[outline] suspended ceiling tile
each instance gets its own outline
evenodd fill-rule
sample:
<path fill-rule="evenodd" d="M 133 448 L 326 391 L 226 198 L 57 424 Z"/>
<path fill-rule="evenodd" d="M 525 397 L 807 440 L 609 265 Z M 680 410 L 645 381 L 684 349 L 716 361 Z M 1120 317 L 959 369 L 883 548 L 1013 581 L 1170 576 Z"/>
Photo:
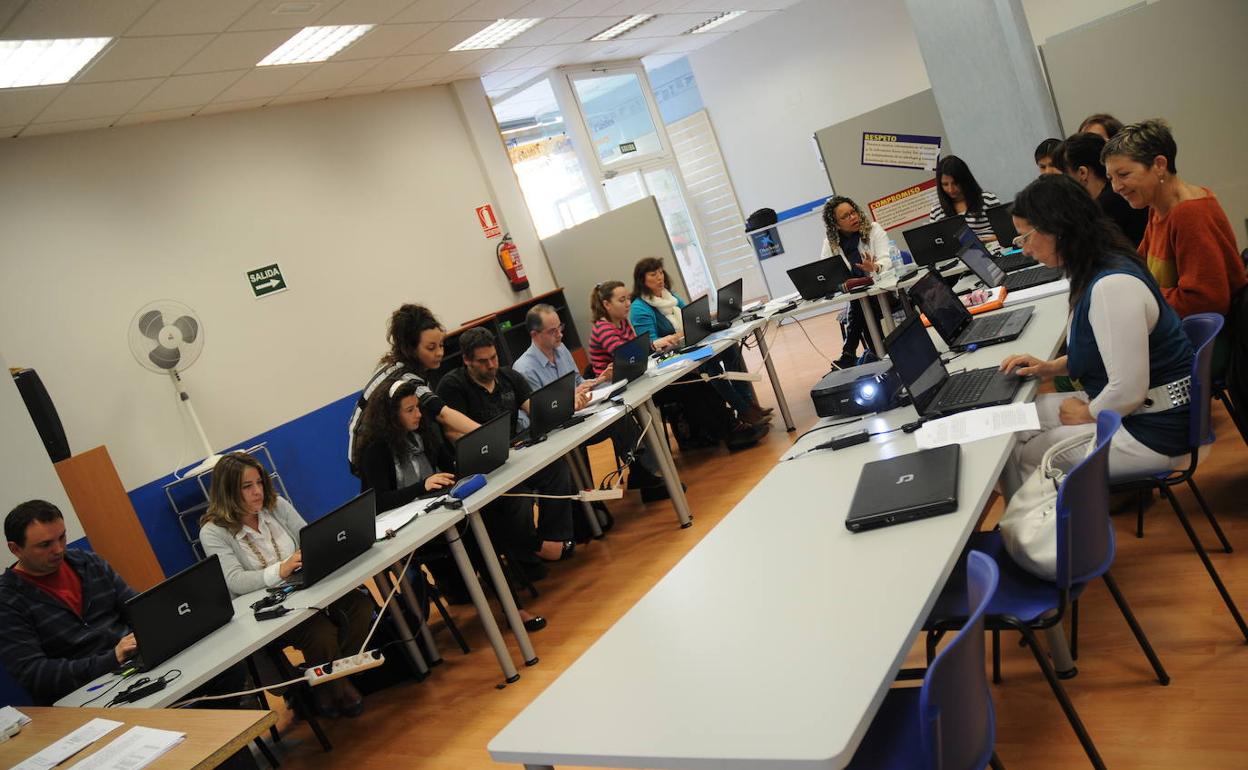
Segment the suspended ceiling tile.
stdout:
<path fill-rule="evenodd" d="M 571 26 L 562 33 L 551 39 L 550 43 L 555 44 L 571 43 L 576 44 L 582 43 L 622 19 L 617 17 L 612 17 L 605 20 L 601 18 L 591 18 L 579 20 L 575 25 Z"/>
<path fill-rule="evenodd" d="M 406 90 L 429 87 L 442 84 L 441 79 L 416 79 L 401 82 L 387 89 L 389 91 Z"/>
<path fill-rule="evenodd" d="M 257 68 L 250 71 L 214 99 L 214 103 L 232 102 L 258 99 L 266 97 L 270 99 L 285 92 L 317 68 L 317 64 L 304 64 Z"/>
<path fill-rule="evenodd" d="M 4 31 L 4 39 L 68 38 L 100 36 L 119 36 L 149 9 L 156 0 L 30 0 L 12 19 Z"/>
<path fill-rule="evenodd" d="M 385 90 L 386 86 L 382 85 L 367 85 L 363 86 L 352 86 L 336 91 L 331 98 L 338 98 L 371 94 L 378 93 Z"/>
<path fill-rule="evenodd" d="M 394 55 L 437 27 L 436 22 L 407 24 L 386 24 L 373 29 L 339 53 L 333 57 L 333 61 L 382 58 Z"/>
<path fill-rule="evenodd" d="M 438 56 L 434 54 L 422 54 L 419 55 L 392 57 L 381 62 L 344 87 L 388 86 L 398 82 L 409 76 L 425 66 L 437 60 Z"/>
<path fill-rule="evenodd" d="M 541 66 L 551 61 L 575 47 L 572 43 L 562 45 L 554 45 L 542 46 L 532 49 L 520 57 L 508 63 L 503 69 L 507 70 L 524 69 Z"/>
<path fill-rule="evenodd" d="M 188 35 L 184 36 L 122 38 L 114 42 L 90 68 L 76 77 L 74 83 L 85 83 L 169 76 L 201 50 L 213 39 L 213 35 Z"/>
<path fill-rule="evenodd" d="M 577 0 L 533 0 L 529 4 L 521 8 L 518 12 L 519 18 L 541 18 L 548 19 L 557 15 L 573 5 Z"/>
<path fill-rule="evenodd" d="M 120 116 L 117 115 L 87 119 L 38 123 L 28 126 L 20 134 L 22 138 L 43 135 L 65 133 L 106 128 L 113 124 Z"/>
<path fill-rule="evenodd" d="M 132 111 L 139 112 L 151 112 L 162 111 L 185 107 L 197 107 L 208 103 L 246 74 L 251 70 L 235 70 L 226 72 L 178 76 L 168 78 L 136 105 Z"/>
<path fill-rule="evenodd" d="M 133 125 L 187 118 L 194 114 L 196 107 L 184 107 L 175 109 L 150 112 L 133 112 L 118 119 L 113 125 L 119 126 Z"/>
<path fill-rule="evenodd" d="M 178 74 L 192 74 L 208 72 L 217 72 L 254 67 L 262 59 L 292 36 L 293 30 L 267 30 L 248 32 L 232 32 L 223 34 L 217 37 L 187 63 L 178 70 Z"/>
<path fill-rule="evenodd" d="M 386 23 L 402 10 L 412 4 L 412 0 L 345 0 L 316 21 L 318 25 L 377 24 Z"/>
<path fill-rule="evenodd" d="M 566 17 L 590 17 L 601 16 L 620 0 L 579 0 L 576 3 L 559 13 L 559 16 Z"/>
<path fill-rule="evenodd" d="M 277 106 L 285 104 L 310 102 L 317 101 L 329 98 L 337 89 L 326 90 L 313 92 L 299 92 L 297 93 L 292 91 L 272 99 L 267 106 Z"/>
<path fill-rule="evenodd" d="M 271 29 L 299 29 L 303 27 L 319 24 L 319 19 L 339 4 L 340 0 L 263 0 L 228 27 L 230 31 L 247 31 Z"/>
<path fill-rule="evenodd" d="M 462 51 L 444 54 L 433 61 L 399 79 L 404 80 L 413 77 L 421 79 L 435 79 L 450 78 L 464 68 L 483 58 L 489 51 Z"/>
<path fill-rule="evenodd" d="M 402 50 L 402 54 L 435 53 L 445 53 L 450 51 L 452 47 L 456 45 L 485 28 L 493 22 L 475 21 L 446 22 Z"/>
<path fill-rule="evenodd" d="M 389 22 L 396 23 L 439 21 L 449 20 L 472 5 L 475 0 L 417 0 L 413 4 L 393 17 Z"/>
<path fill-rule="evenodd" d="M 197 110 L 195 114 L 198 116 L 252 110 L 258 109 L 266 105 L 271 99 L 269 96 L 264 98 L 254 99 L 242 101 L 216 103 L 207 105 Z"/>
<path fill-rule="evenodd" d="M 730 33 L 717 31 L 693 35 L 683 35 L 671 38 L 669 42 L 661 46 L 655 53 L 671 52 L 676 53 L 686 53 L 695 51 L 727 36 Z"/>
<path fill-rule="evenodd" d="M 5 126 L 0 128 L 0 139 L 16 138 L 24 127 L 25 126 Z"/>
<path fill-rule="evenodd" d="M 609 13 L 613 15 L 621 15 L 628 16 L 645 13 L 652 13 L 656 14 L 674 12 L 673 8 L 656 8 L 656 0 L 618 0 L 618 2 L 610 7 Z"/>
<path fill-rule="evenodd" d="M 525 47 L 550 44 L 558 36 L 569 31 L 584 22 L 579 19 L 547 18 L 547 19 L 508 42 L 505 47 Z"/>
<path fill-rule="evenodd" d="M 69 85 L 37 118 L 38 122 L 76 121 L 107 116 L 119 116 L 128 112 L 164 80 L 156 78 L 140 80 L 76 85 Z"/>
<path fill-rule="evenodd" d="M 338 62 L 332 61 L 324 63 L 286 91 L 284 95 L 304 94 L 323 91 L 332 92 L 348 85 L 382 62 L 381 58 L 367 60 Z"/>
<path fill-rule="evenodd" d="M 173 35 L 209 33 L 218 33 L 225 30 L 255 4 L 254 0 L 160 0 L 137 22 L 125 32 L 128 36 Z"/>
<path fill-rule="evenodd" d="M 458 20 L 486 20 L 491 22 L 505 18 L 534 18 L 520 16 L 517 11 L 530 2 L 528 0 L 478 0 L 454 17 Z"/>
<path fill-rule="evenodd" d="M 469 63 L 471 66 L 466 66 L 459 72 L 477 75 L 507 68 L 518 59 L 537 50 L 533 48 L 503 48 L 484 52 L 484 55 Z"/>
<path fill-rule="evenodd" d="M 43 86 L 0 90 L 0 125 L 25 125 L 33 120 L 64 90 L 66 86 Z"/>
<path fill-rule="evenodd" d="M 625 34 L 620 39 L 675 36 L 680 35 L 695 26 L 706 21 L 707 15 L 698 13 L 690 14 L 676 14 L 662 15 Z"/>

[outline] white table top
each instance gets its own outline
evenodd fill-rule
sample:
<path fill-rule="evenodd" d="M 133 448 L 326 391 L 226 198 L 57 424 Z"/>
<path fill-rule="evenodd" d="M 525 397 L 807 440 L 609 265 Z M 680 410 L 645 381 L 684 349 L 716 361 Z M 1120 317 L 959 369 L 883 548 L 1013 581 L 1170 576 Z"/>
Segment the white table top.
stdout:
<path fill-rule="evenodd" d="M 593 646 L 489 743 L 496 762 L 697 769 L 842 767 L 850 760 L 973 528 L 1013 444 L 1013 436 L 997 437 L 963 447 L 957 513 L 852 535 L 843 525 L 860 469 L 865 462 L 915 451 L 914 436 L 897 432 L 839 452 L 821 452 L 778 464 L 738 506 Z M 1052 297 L 1036 303 L 1035 315 L 1020 339 L 964 356 L 957 364 L 968 368 L 995 365 L 1010 351 L 1053 356 L 1064 331 L 1066 298 Z M 876 432 L 914 420 L 913 406 L 866 419 L 864 427 Z M 798 449 L 826 439 L 825 432 L 804 439 Z M 1025 382 L 1019 398 L 1031 398 L 1037 385 Z"/>

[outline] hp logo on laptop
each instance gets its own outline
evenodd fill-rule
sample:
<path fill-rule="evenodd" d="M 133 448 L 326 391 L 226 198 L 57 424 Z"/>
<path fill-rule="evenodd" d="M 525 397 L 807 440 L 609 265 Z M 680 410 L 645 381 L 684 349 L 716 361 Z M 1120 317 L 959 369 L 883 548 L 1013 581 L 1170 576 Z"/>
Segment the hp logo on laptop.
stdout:
<path fill-rule="evenodd" d="M 482 455 L 487 455 L 489 452 L 489 446 L 487 445 L 488 446 L 483 446 L 480 451 L 481 456 Z"/>
<path fill-rule="evenodd" d="M 826 281 L 826 277 L 822 274 L 818 274 L 815 279 L 822 282 Z"/>
<path fill-rule="evenodd" d="M 904 474 L 899 477 L 896 483 L 898 485 L 904 484 L 914 480 L 915 477 L 914 474 Z"/>
<path fill-rule="evenodd" d="M 189 603 L 184 602 L 178 605 L 177 611 L 180 616 L 190 614 L 191 610 Z"/>
<path fill-rule="evenodd" d="M 336 541 L 339 542 L 345 542 L 347 539 L 347 534 L 345 530 L 337 532 Z"/>
<path fill-rule="evenodd" d="M 944 246 L 945 242 L 944 238 L 938 236 L 934 238 L 934 244 Z"/>
<path fill-rule="evenodd" d="M 559 405 L 559 404 L 558 400 L 552 400 L 550 403 L 550 408 L 553 409 L 557 409 Z"/>

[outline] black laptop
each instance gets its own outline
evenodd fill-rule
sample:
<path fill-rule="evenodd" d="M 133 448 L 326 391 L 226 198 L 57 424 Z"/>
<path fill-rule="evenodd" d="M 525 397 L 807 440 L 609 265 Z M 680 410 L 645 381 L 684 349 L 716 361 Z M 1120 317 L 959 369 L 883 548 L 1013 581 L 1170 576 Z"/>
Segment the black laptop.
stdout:
<path fill-rule="evenodd" d="M 462 437 L 456 444 L 456 453 L 458 474 L 461 478 L 476 474 L 486 474 L 505 464 L 509 454 L 511 413 L 503 412 Z"/>
<path fill-rule="evenodd" d="M 734 320 L 741 315 L 741 310 L 743 298 L 743 279 L 739 278 L 721 287 L 717 293 L 716 319 L 709 324 L 712 331 L 719 331 L 729 328 Z"/>
<path fill-rule="evenodd" d="M 1006 251 L 996 257 L 996 264 L 1007 273 L 1035 266 L 1037 262 L 1011 246 L 1019 234 L 1013 224 L 1012 215 L 1012 202 L 986 208 L 984 212 L 994 233 L 997 237 L 998 241 Z"/>
<path fill-rule="evenodd" d="M 967 266 L 986 286 L 993 287 L 1003 286 L 1009 291 L 1018 291 L 1062 279 L 1065 272 L 1059 268 L 1038 267 L 1022 270 L 1008 274 L 989 254 L 988 250 L 975 234 L 968 227 L 963 227 L 958 237 L 961 245 L 958 256 Z"/>
<path fill-rule="evenodd" d="M 527 446 L 541 442 L 554 430 L 581 422 L 586 416 L 575 416 L 575 372 L 569 372 L 535 391 L 530 395 L 530 427 L 519 434 L 513 442 L 513 445 Z"/>
<path fill-rule="evenodd" d="M 618 346 L 613 355 L 613 372 L 612 383 L 630 382 L 644 375 L 647 370 L 650 351 L 650 333 L 645 333 Z"/>
<path fill-rule="evenodd" d="M 698 299 L 691 302 L 681 309 L 684 340 L 684 345 L 677 353 L 683 353 L 698 347 L 707 336 L 713 332 L 709 303 L 709 295 L 704 295 Z"/>
<path fill-rule="evenodd" d="M 959 247 L 957 236 L 960 229 L 965 226 L 964 218 L 959 215 L 918 226 L 903 232 L 902 235 L 916 264 L 922 267 L 934 267 L 938 262 L 956 258 Z"/>
<path fill-rule="evenodd" d="M 124 604 L 124 615 L 135 636 L 139 655 L 129 663 L 145 671 L 159 665 L 230 621 L 234 614 L 232 599 L 217 556 L 212 555 L 130 599 Z"/>
<path fill-rule="evenodd" d="M 973 344 L 981 347 L 1015 339 L 1019 336 L 1030 319 L 1033 311 L 1031 306 L 979 317 L 974 317 L 937 273 L 929 272 L 907 291 L 911 302 L 919 307 L 951 350 L 960 351 Z"/>
<path fill-rule="evenodd" d="M 841 285 L 853 275 L 842 257 L 834 256 L 786 270 L 788 276 L 804 300 L 816 300 L 832 296 L 841 290 Z"/>
<path fill-rule="evenodd" d="M 302 568 L 287 579 L 286 583 L 300 589 L 310 587 L 368 550 L 376 539 L 375 519 L 376 515 L 375 492 L 371 489 L 362 493 L 338 508 L 300 529 L 299 544 L 302 554 Z"/>
<path fill-rule="evenodd" d="M 957 492 L 960 458 L 960 446 L 953 444 L 868 463 L 863 466 L 845 524 L 850 531 L 859 532 L 953 512 L 958 508 Z"/>
<path fill-rule="evenodd" d="M 1008 403 L 1012 401 L 1022 380 L 1015 374 L 1002 372 L 995 366 L 949 375 L 934 344 L 916 313 L 910 316 L 891 333 L 885 341 L 885 346 L 894 368 L 905 385 L 919 414 L 925 417 L 937 417 L 977 408 Z"/>

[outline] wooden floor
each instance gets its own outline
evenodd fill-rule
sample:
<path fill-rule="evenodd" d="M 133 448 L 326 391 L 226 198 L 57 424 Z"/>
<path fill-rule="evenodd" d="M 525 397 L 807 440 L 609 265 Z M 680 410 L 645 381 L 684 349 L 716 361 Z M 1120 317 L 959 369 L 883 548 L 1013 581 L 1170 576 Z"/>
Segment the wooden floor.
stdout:
<path fill-rule="evenodd" d="M 295 723 L 279 750 L 285 770 L 323 768 L 440 770 L 499 767 L 486 752 L 487 741 L 580 655 L 731 510 L 790 445 L 797 433 L 786 434 L 777 412 L 776 426 L 760 446 L 729 455 L 723 450 L 704 450 L 676 457 L 696 519 L 692 529 L 678 530 L 673 509 L 667 502 L 642 506 L 634 493 L 611 505 L 617 525 L 606 539 L 578 549 L 573 560 L 555 565 L 531 608 L 549 617 L 550 627 L 532 637 L 541 663 L 523 670 L 520 681 L 500 689 L 501 675 L 471 607 L 453 608 L 474 650 L 463 657 L 444 633 L 438 637 L 446 660 L 425 683 L 405 683 L 368 697 L 363 717 L 326 723 L 334 751 L 322 754 L 306 725 Z M 1148 509 L 1146 538 L 1133 537 L 1134 511 L 1117 516 L 1118 556 L 1113 573 L 1173 679 L 1168 687 L 1160 687 L 1102 583 L 1089 588 L 1081 607 L 1079 676 L 1065 685 L 1110 768 L 1248 768 L 1248 649 L 1169 508 L 1160 501 Z M 1028 652 L 1003 635 L 1003 683 L 992 687 L 998 722 L 997 753 L 1009 769 L 1087 767 L 1086 758 Z M 1240 607 L 1248 608 L 1248 450 L 1219 404 L 1213 408 L 1218 440 L 1197 479 L 1238 553 L 1212 556 Z M 829 314 L 803 322 L 810 341 L 795 323 L 775 332 L 773 355 L 800 433 L 816 421 L 808 390 L 829 368 L 824 356 L 839 353 L 839 333 Z M 592 454 L 598 477 L 611 467 L 602 444 Z M 784 660 L 763 661 L 751 675 L 766 676 L 768 667 L 786 665 Z M 766 380 L 757 387 L 764 404 L 775 403 Z M 1179 493 L 1190 515 L 1200 516 L 1189 493 Z M 1195 524 L 1208 545 L 1213 539 L 1203 519 Z"/>

